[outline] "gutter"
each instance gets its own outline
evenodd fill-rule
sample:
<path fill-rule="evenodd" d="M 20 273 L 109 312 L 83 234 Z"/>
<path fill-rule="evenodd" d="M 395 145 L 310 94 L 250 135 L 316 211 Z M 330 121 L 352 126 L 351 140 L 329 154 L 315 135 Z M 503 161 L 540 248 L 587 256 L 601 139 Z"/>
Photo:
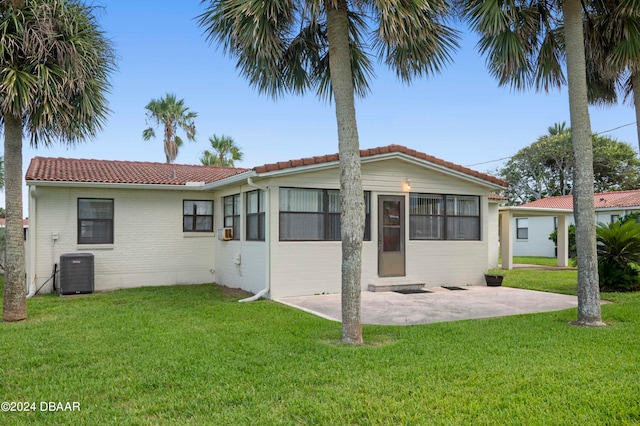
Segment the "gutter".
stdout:
<path fill-rule="evenodd" d="M 251 302 L 259 299 L 270 291 L 271 276 L 270 275 L 271 245 L 271 235 L 270 204 L 271 200 L 270 193 L 270 188 L 258 185 L 254 183 L 251 177 L 247 177 L 247 185 L 254 188 L 264 191 L 265 195 L 265 245 L 266 243 L 265 252 L 265 275 L 266 281 L 265 288 L 253 296 L 238 301 L 241 302 Z"/>
<path fill-rule="evenodd" d="M 37 292 L 36 284 L 35 282 L 36 278 L 35 271 L 36 249 L 36 243 L 33 238 L 35 233 L 37 217 L 36 210 L 36 186 L 34 185 L 29 190 L 29 230 L 27 230 L 28 240 L 27 238 L 29 257 L 29 263 L 27 276 L 31 278 L 26 296 L 26 298 L 32 298 Z"/>

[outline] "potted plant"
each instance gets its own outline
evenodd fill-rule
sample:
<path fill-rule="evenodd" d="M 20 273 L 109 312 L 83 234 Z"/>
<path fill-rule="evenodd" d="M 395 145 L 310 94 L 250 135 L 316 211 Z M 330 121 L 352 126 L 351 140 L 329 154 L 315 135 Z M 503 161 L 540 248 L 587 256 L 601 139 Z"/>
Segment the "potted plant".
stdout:
<path fill-rule="evenodd" d="M 499 275 L 485 274 L 485 281 L 487 286 L 495 287 L 497 286 L 501 286 L 504 277 L 503 275 Z"/>

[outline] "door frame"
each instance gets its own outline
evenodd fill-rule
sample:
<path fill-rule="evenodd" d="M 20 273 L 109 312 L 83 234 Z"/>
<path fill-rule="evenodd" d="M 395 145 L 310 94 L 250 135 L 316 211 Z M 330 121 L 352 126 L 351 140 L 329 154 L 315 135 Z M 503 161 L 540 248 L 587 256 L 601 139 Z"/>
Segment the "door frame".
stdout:
<path fill-rule="evenodd" d="M 406 276 L 406 219 L 405 211 L 406 195 L 378 195 L 378 216 L 377 220 L 378 256 L 378 277 L 402 277 Z M 398 203 L 398 223 L 385 224 L 384 203 L 387 202 Z M 397 235 L 398 241 L 394 241 L 393 236 L 390 236 L 391 240 L 387 242 L 384 239 L 385 228 L 391 230 L 398 229 Z M 389 245 L 392 249 L 394 246 L 399 250 L 392 250 L 384 251 L 385 245 Z"/>

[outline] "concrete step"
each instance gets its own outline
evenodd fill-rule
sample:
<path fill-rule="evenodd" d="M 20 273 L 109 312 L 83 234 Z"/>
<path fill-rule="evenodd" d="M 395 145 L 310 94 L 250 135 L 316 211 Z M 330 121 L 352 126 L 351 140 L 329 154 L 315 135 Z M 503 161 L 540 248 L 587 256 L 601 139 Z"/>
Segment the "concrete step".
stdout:
<path fill-rule="evenodd" d="M 390 280 L 380 280 L 375 282 L 369 283 L 368 287 L 368 291 L 373 292 L 385 292 L 403 290 L 416 290 L 423 289 L 426 283 L 415 280 L 411 280 L 405 279 L 403 280 L 394 279 Z"/>

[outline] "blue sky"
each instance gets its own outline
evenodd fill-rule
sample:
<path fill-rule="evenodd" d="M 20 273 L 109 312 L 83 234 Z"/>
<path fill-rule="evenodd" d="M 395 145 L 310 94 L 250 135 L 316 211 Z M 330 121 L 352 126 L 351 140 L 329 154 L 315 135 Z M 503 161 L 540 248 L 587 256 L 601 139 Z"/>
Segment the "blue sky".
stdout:
<path fill-rule="evenodd" d="M 246 156 L 239 167 L 251 167 L 272 162 L 338 152 L 337 133 L 333 106 L 311 95 L 286 97 L 275 101 L 256 92 L 236 70 L 234 59 L 223 55 L 222 50 L 208 44 L 194 18 L 203 10 L 199 1 L 179 2 L 140 0 L 97 0 L 105 9 L 99 19 L 119 55 L 119 68 L 113 76 L 113 87 L 109 97 L 112 113 L 104 130 L 95 140 L 69 148 L 58 145 L 48 148 L 24 148 L 24 169 L 34 156 L 64 157 L 165 162 L 161 139 L 144 142 L 140 134 L 146 126 L 144 106 L 151 100 L 170 92 L 185 100 L 185 104 L 197 114 L 197 143 L 184 143 L 175 163 L 198 164 L 200 155 L 209 145 L 208 138 L 215 134 L 233 137 Z M 361 148 L 368 148 L 393 144 L 400 144 L 458 164 L 467 166 L 511 156 L 547 132 L 547 128 L 557 122 L 570 121 L 566 90 L 551 93 L 515 92 L 498 86 L 485 67 L 485 60 L 476 52 L 474 35 L 466 34 L 452 64 L 440 75 L 419 79 L 409 86 L 404 85 L 382 64 L 376 67 L 377 77 L 371 81 L 371 94 L 356 105 Z M 592 130 L 598 132 L 635 122 L 634 110 L 629 104 L 610 108 L 591 107 Z M 627 126 L 607 134 L 638 148 L 635 127 Z M 480 171 L 494 170 L 502 162 L 471 166 Z"/>

